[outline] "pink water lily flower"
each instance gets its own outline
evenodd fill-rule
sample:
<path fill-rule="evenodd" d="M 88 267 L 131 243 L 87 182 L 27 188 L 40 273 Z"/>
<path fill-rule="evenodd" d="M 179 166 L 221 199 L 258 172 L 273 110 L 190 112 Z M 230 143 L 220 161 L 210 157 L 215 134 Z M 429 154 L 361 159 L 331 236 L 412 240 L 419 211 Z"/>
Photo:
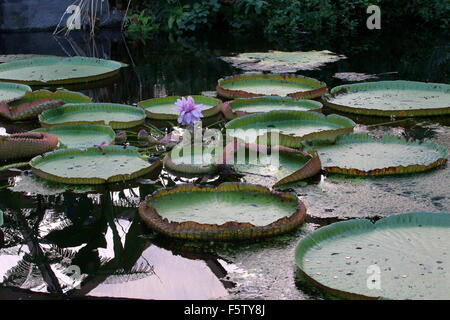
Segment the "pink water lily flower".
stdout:
<path fill-rule="evenodd" d="M 178 112 L 179 115 L 178 120 L 179 124 L 188 126 L 192 127 L 194 123 L 200 120 L 204 115 L 200 112 L 206 108 L 206 106 L 202 104 L 196 105 L 194 99 L 190 96 L 186 97 L 188 98 L 183 97 L 180 99 L 178 99 L 175 104 L 179 107 L 173 108 L 173 110 Z"/>

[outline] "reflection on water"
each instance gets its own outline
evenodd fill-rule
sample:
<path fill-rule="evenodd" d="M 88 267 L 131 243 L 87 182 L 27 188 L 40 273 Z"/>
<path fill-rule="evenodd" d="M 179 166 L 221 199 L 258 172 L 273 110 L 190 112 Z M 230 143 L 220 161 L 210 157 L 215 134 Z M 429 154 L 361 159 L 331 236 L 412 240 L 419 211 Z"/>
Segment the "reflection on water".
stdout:
<path fill-rule="evenodd" d="M 135 181 L 122 185 L 68 188 L 64 185 L 49 183 L 22 172 L 11 172 L 12 178 L 2 173 L 0 177 L 0 210 L 4 211 L 5 225 L 1 228 L 5 235 L 5 245 L 0 250 L 0 281 L 2 286 L 12 286 L 43 292 L 66 293 L 71 296 L 120 297 L 146 299 L 198 299 L 241 298 L 304 299 L 316 296 L 299 284 L 295 285 L 293 254 L 297 240 L 319 226 L 310 224 L 292 234 L 251 244 L 223 245 L 176 243 L 153 234 L 142 225 L 136 215 L 136 207 L 145 196 L 164 186 L 169 187 L 184 180 L 164 172 L 158 177 L 144 177 L 156 182 L 145 184 Z M 389 33 L 351 39 L 305 38 L 295 44 L 265 43 L 255 38 L 225 37 L 160 39 L 144 44 L 126 42 L 120 33 L 100 32 L 94 40 L 82 34 L 71 33 L 71 38 L 55 38 L 49 33 L 0 34 L 0 54 L 25 53 L 69 56 L 74 55 L 93 56 L 121 61 L 129 64 L 116 79 L 69 88 L 79 90 L 98 101 L 134 104 L 140 100 L 174 94 L 178 95 L 197 94 L 214 89 L 218 78 L 240 72 L 217 57 L 243 51 L 327 49 L 349 57 L 318 70 L 301 73 L 306 76 L 318 78 L 332 87 L 344 83 L 333 76 L 339 72 L 356 72 L 379 75 L 380 80 L 404 79 L 421 81 L 448 82 L 450 69 L 448 40 L 436 34 L 420 34 L 396 35 Z M 448 167 L 419 175 L 373 179 L 352 179 L 329 176 L 305 186 L 299 185 L 292 188 L 307 205 L 310 216 L 322 225 L 348 217 L 378 216 L 414 210 L 450 211 L 448 184 L 450 171 Z M 410 119 L 392 119 L 347 115 L 358 123 L 357 131 L 369 131 L 376 135 L 391 133 L 415 139 L 427 138 L 450 147 L 450 117 Z M 33 129 L 39 126 L 36 122 L 12 123 L 0 120 L 0 125 L 14 131 Z M 171 124 L 154 122 L 161 128 Z M 211 124 L 221 120 L 219 115 Z M 272 183 L 261 179 L 258 183 Z M 218 183 L 222 177 L 209 183 Z"/>

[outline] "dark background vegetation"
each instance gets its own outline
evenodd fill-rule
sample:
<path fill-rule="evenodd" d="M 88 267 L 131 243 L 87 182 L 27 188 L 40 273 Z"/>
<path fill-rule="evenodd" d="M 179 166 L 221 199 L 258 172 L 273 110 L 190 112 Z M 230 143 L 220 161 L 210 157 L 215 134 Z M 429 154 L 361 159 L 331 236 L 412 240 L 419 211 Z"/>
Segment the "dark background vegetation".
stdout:
<path fill-rule="evenodd" d="M 131 1 L 131 5 L 128 11 L 128 21 L 126 25 L 128 36 L 135 39 L 149 39 L 158 34 L 186 35 L 203 32 L 226 31 L 238 34 L 252 33 L 257 34 L 270 40 L 275 39 L 293 40 L 304 34 L 321 34 L 325 33 L 329 36 L 349 35 L 360 32 L 367 32 L 366 21 L 369 15 L 365 12 L 369 5 L 378 5 L 381 9 L 382 28 L 408 28 L 412 31 L 421 28 L 434 29 L 439 32 L 443 30 L 450 31 L 450 0 L 444 0 L 165 0 L 144 0 L 142 1 Z M 114 0 L 111 4 L 119 9 L 125 9 L 129 0 Z"/>

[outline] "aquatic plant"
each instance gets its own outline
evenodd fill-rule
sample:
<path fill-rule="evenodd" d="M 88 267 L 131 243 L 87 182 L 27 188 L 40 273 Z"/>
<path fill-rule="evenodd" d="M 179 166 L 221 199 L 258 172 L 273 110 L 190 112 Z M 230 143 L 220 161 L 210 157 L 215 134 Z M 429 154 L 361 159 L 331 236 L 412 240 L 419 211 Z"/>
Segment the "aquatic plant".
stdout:
<path fill-rule="evenodd" d="M 188 98 L 182 97 L 176 101 L 175 105 L 178 105 L 173 110 L 178 112 L 179 115 L 177 120 L 179 124 L 187 126 L 192 128 L 194 124 L 198 121 L 203 117 L 202 110 L 206 109 L 206 106 L 202 104 L 196 104 L 194 100 L 191 96 L 186 97 Z"/>
<path fill-rule="evenodd" d="M 101 184 L 131 180 L 148 173 L 161 167 L 161 163 L 158 161 L 150 164 L 145 157 L 141 156 L 137 148 L 131 147 L 126 148 L 119 146 L 103 146 L 84 149 L 64 149 L 58 150 L 33 158 L 30 162 L 33 172 L 40 177 L 52 181 L 70 184 Z"/>
<path fill-rule="evenodd" d="M 324 104 L 329 107 L 341 111 L 359 114 L 392 117 L 430 116 L 450 114 L 450 85 L 445 84 L 398 80 L 396 81 L 385 81 L 367 82 L 338 86 L 332 89 L 329 94 L 323 97 Z"/>
<path fill-rule="evenodd" d="M 325 83 L 312 78 L 302 76 L 293 74 L 265 74 L 247 74 L 231 76 L 219 79 L 216 88 L 217 94 L 222 97 L 227 99 L 244 98 L 248 98 L 262 96 L 286 96 L 298 99 L 312 99 L 320 97 L 327 93 L 327 87 Z"/>
<path fill-rule="evenodd" d="M 366 219 L 356 219 L 334 223 L 316 230 L 299 241 L 295 254 L 296 263 L 303 277 L 310 282 L 335 296 L 352 299 L 440 299 L 450 299 L 448 287 L 448 275 L 443 268 L 450 262 L 447 253 L 450 249 L 449 241 L 442 241 L 450 237 L 450 213 L 415 212 L 395 215 L 381 219 L 374 223 Z"/>
<path fill-rule="evenodd" d="M 447 162 L 448 154 L 448 150 L 443 146 L 435 144 L 429 141 L 422 142 L 418 141 L 408 141 L 403 138 L 390 135 L 384 135 L 378 139 L 371 136 L 365 133 L 354 133 L 337 137 L 335 144 L 323 145 L 313 145 L 306 147 L 306 150 L 315 150 L 318 154 L 322 161 L 323 168 L 326 172 L 353 175 L 371 176 L 412 173 L 426 171 L 444 164 Z"/>
<path fill-rule="evenodd" d="M 31 132 L 8 134 L 3 129 L 5 128 L 0 128 L 1 132 L 0 137 L 0 159 L 19 159 L 32 157 L 55 149 L 58 144 L 58 138 L 54 135 L 46 133 Z"/>
<path fill-rule="evenodd" d="M 306 209 L 304 205 L 295 194 L 273 191 L 260 186 L 241 183 L 223 183 L 217 187 L 208 186 L 182 185 L 173 188 L 158 191 L 141 203 L 139 210 L 140 216 L 148 226 L 156 231 L 171 237 L 180 239 L 228 241 L 235 240 L 254 239 L 273 236 L 291 231 L 303 223 L 306 216 Z"/>

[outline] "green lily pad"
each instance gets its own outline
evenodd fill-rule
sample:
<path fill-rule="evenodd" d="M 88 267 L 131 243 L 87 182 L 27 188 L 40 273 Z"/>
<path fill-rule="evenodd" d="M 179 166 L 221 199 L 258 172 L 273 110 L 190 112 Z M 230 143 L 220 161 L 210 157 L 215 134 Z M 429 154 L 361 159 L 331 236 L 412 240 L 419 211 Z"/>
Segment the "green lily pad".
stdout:
<path fill-rule="evenodd" d="M 421 143 L 417 141 L 410 142 L 404 139 L 388 135 L 384 135 L 379 140 L 364 133 L 355 133 L 336 138 L 335 144 L 329 145 L 320 145 L 308 147 L 309 150 L 316 150 L 321 160 L 323 167 L 327 172 L 338 173 L 353 175 L 383 175 L 409 173 L 425 171 L 443 164 L 447 162 L 448 152 L 446 148 L 430 142 L 425 142 Z"/>
<path fill-rule="evenodd" d="M 133 127 L 141 124 L 145 122 L 145 112 L 140 108 L 122 104 L 104 103 L 80 103 L 78 104 L 66 104 L 57 108 L 45 111 L 39 116 L 39 121 L 43 127 L 47 127 L 57 125 L 82 124 L 99 124 L 108 125 L 115 129 L 121 129 Z"/>
<path fill-rule="evenodd" d="M 6 83 L 0 83 L 0 103 L 6 103 L 13 100 L 18 99 L 24 96 L 28 92 L 32 90 L 29 86 L 15 83 L 8 83 L 4 82 Z"/>
<path fill-rule="evenodd" d="M 24 97 L 13 101 L 8 104 L 9 110 L 5 110 L 2 115 L 14 121 L 21 120 L 31 119 L 36 117 L 44 111 L 50 109 L 58 107 L 66 103 L 87 103 L 91 102 L 91 98 L 83 94 L 62 89 L 58 89 L 57 91 L 53 92 L 46 90 L 39 90 L 26 93 Z"/>
<path fill-rule="evenodd" d="M 232 64 L 234 67 L 248 71 L 262 71 L 277 72 L 281 73 L 286 72 L 295 72 L 301 70 L 315 70 L 328 63 L 334 62 L 346 58 L 345 56 L 336 54 L 327 50 L 321 51 L 310 51 L 304 52 L 300 51 L 292 52 L 274 51 L 250 53 L 242 53 L 232 57 L 221 57 L 221 59 Z"/>
<path fill-rule="evenodd" d="M 450 238 L 450 213 L 435 213 L 418 212 L 395 215 L 378 220 L 375 224 L 365 219 L 358 219 L 334 223 L 319 229 L 300 240 L 295 253 L 296 263 L 304 277 L 329 292 L 339 297 L 355 299 L 376 299 L 380 297 L 390 299 L 450 299 L 450 293 L 448 289 L 449 277 L 447 267 L 450 263 L 450 243 L 445 240 Z"/>
<path fill-rule="evenodd" d="M 107 78 L 113 76 L 119 72 L 121 67 L 127 66 L 120 62 L 88 57 L 78 57 L 38 57 L 20 60 L 4 63 L 0 65 L 0 81 L 10 81 L 32 85 L 53 84 L 65 84 L 94 81 Z"/>
<path fill-rule="evenodd" d="M 76 149 L 61 149 L 33 158 L 30 162 L 33 171 L 37 176 L 52 181 L 70 184 L 99 184 L 124 181 L 133 179 L 148 173 L 153 170 L 159 165 L 159 160 L 151 164 L 139 155 L 137 148 L 131 147 L 125 148 L 121 146 L 107 146 L 100 148 Z"/>
<path fill-rule="evenodd" d="M 222 103 L 220 107 L 226 118 L 230 120 L 243 115 L 266 112 L 277 110 L 307 111 L 318 111 L 322 108 L 322 104 L 320 102 L 312 100 L 299 100 L 287 97 L 265 96 L 266 97 L 244 98 L 238 99 Z"/>
<path fill-rule="evenodd" d="M 326 84 L 315 79 L 297 75 L 247 74 L 223 78 L 219 80 L 216 89 L 219 96 L 230 99 L 241 98 L 248 98 L 260 96 L 287 96 L 299 99 L 312 99 L 320 97 L 327 92 Z"/>
<path fill-rule="evenodd" d="M 165 120 L 178 120 L 178 112 L 172 109 L 176 107 L 175 102 L 182 97 L 180 96 L 170 96 L 166 97 L 150 99 L 138 102 L 138 105 L 144 109 L 146 113 L 148 118 L 152 119 Z M 214 98 L 198 95 L 193 95 L 192 97 L 197 104 L 204 104 L 207 108 L 202 111 L 203 117 L 209 117 L 215 115 L 221 111 L 218 106 L 221 102 L 221 100 Z"/>
<path fill-rule="evenodd" d="M 45 98 L 55 100 L 60 100 L 66 103 L 87 103 L 92 102 L 91 98 L 79 92 L 70 91 L 65 89 L 60 88 L 55 91 L 51 91 L 43 89 L 34 91 L 26 92 L 25 96 L 8 104 L 12 107 L 18 106 L 23 103 L 31 102 L 36 100 Z"/>
<path fill-rule="evenodd" d="M 367 82 L 355 84 L 344 85 L 333 88 L 328 95 L 323 98 L 324 103 L 329 107 L 337 110 L 352 113 L 368 115 L 408 117 L 413 116 L 428 116 L 435 115 L 450 114 L 450 85 L 434 83 L 427 83 L 411 81 L 380 81 L 378 82 Z"/>
<path fill-rule="evenodd" d="M 115 133 L 112 127 L 100 125 L 72 125 L 54 126 L 47 128 L 40 128 L 33 131 L 51 133 L 59 138 L 60 147 L 65 148 L 86 148 L 102 144 L 100 143 L 112 144 L 115 139 Z"/>
<path fill-rule="evenodd" d="M 170 152 L 166 154 L 163 160 L 164 167 L 170 172 L 180 175 L 192 176 L 205 175 L 212 175 L 217 173 L 218 169 L 214 149 L 198 148 L 191 146 L 185 149 L 190 153 L 185 155 L 183 146 L 180 144 L 174 147 Z"/>
<path fill-rule="evenodd" d="M 321 165 L 320 160 L 316 154 L 308 154 L 295 149 L 280 146 L 276 146 L 271 148 L 262 145 L 250 144 L 237 144 L 237 149 L 231 150 L 231 155 L 228 155 L 225 162 L 229 165 L 231 164 L 237 172 L 246 175 L 253 175 L 271 178 L 274 182 L 273 187 L 278 187 L 285 184 L 298 181 L 317 175 L 321 170 Z"/>
<path fill-rule="evenodd" d="M 27 54 L 9 54 L 7 55 L 0 55 L 0 63 L 5 63 L 14 61 L 27 59 L 39 57 L 56 57 L 54 56 L 47 55 Z"/>
<path fill-rule="evenodd" d="M 260 186 L 240 183 L 224 183 L 216 187 L 201 187 L 193 185 L 181 185 L 171 189 L 159 190 L 140 204 L 139 214 L 149 227 L 168 236 L 183 239 L 212 240 L 237 240 L 272 236 L 287 232 L 302 224 L 306 215 L 306 210 L 303 204 L 294 194 L 276 192 Z"/>
<path fill-rule="evenodd" d="M 339 135 L 352 132 L 355 124 L 351 119 L 334 114 L 326 116 L 316 112 L 292 111 L 280 110 L 264 113 L 247 115 L 232 120 L 226 124 L 227 134 L 232 137 L 247 141 L 249 143 L 255 143 L 259 140 L 265 140 L 270 143 L 269 135 L 279 134 L 279 140 L 278 144 L 289 147 L 300 147 L 305 140 L 320 140 L 333 141 Z M 271 133 L 263 133 L 268 129 Z"/>

